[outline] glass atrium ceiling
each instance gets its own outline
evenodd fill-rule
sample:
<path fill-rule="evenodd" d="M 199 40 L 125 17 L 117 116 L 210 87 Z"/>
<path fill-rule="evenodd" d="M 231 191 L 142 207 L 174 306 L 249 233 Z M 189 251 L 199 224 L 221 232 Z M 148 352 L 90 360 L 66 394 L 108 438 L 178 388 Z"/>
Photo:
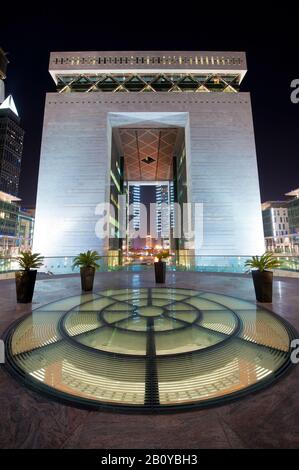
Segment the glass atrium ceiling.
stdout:
<path fill-rule="evenodd" d="M 10 372 L 31 388 L 52 398 L 77 406 L 147 412 L 155 412 L 193 407 L 202 407 L 229 401 L 261 388 L 271 383 L 290 367 L 290 341 L 296 336 L 293 328 L 277 315 L 250 302 L 220 294 L 175 288 L 142 288 L 138 289 L 114 289 L 62 299 L 38 308 L 12 326 L 6 337 L 7 365 Z"/>

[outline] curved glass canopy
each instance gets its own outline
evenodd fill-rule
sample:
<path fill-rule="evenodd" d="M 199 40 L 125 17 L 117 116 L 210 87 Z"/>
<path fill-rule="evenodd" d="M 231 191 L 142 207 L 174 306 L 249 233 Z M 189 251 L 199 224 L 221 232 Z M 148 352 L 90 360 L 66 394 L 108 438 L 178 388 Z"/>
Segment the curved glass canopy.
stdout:
<path fill-rule="evenodd" d="M 269 384 L 290 366 L 290 342 L 296 333 L 289 324 L 275 314 L 250 302 L 220 294 L 175 288 L 141 288 L 137 289 L 114 289 L 62 299 L 40 307 L 11 327 L 6 339 L 9 370 L 24 381 L 28 386 L 49 396 L 77 406 L 145 411 L 174 410 L 178 408 L 206 406 L 236 398 Z"/>

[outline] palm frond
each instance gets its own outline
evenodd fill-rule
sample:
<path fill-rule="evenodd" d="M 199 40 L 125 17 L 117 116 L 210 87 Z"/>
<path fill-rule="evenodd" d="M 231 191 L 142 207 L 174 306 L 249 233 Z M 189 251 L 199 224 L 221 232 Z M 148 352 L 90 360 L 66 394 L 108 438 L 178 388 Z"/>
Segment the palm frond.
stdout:
<path fill-rule="evenodd" d="M 281 267 L 282 263 L 282 262 L 275 257 L 272 252 L 266 252 L 260 256 L 252 256 L 252 258 L 247 260 L 246 261 L 244 265 L 249 269 L 245 272 L 249 272 L 253 269 L 256 269 L 260 271 L 270 270 Z"/>
<path fill-rule="evenodd" d="M 170 255 L 169 250 L 163 250 L 156 254 L 156 259 L 157 257 L 160 262 L 163 259 L 165 259 L 169 257 Z"/>
<path fill-rule="evenodd" d="M 41 253 L 33 253 L 30 251 L 22 251 L 18 257 L 15 259 L 18 261 L 20 268 L 24 270 L 37 269 L 43 265 L 43 263 L 44 257 L 39 254 Z"/>
<path fill-rule="evenodd" d="M 100 266 L 100 265 L 97 261 L 101 259 L 101 257 L 96 250 L 88 250 L 87 252 L 83 252 L 76 256 L 73 261 L 73 269 L 77 267 L 93 267 L 97 270 Z"/>

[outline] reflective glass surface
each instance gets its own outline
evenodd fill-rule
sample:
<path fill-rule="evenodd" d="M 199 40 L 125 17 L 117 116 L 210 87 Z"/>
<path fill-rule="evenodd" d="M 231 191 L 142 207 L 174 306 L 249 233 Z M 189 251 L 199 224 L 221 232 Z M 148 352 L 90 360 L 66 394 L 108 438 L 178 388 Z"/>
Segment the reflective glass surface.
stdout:
<path fill-rule="evenodd" d="M 293 328 L 277 315 L 253 303 L 220 294 L 175 288 L 141 288 L 137 289 L 114 289 L 62 299 L 38 308 L 11 328 L 7 337 L 8 367 L 31 387 L 54 397 L 79 406 L 127 408 L 142 410 L 159 410 L 193 406 L 205 406 L 241 396 L 271 382 L 290 366 L 290 341 L 295 335 Z"/>

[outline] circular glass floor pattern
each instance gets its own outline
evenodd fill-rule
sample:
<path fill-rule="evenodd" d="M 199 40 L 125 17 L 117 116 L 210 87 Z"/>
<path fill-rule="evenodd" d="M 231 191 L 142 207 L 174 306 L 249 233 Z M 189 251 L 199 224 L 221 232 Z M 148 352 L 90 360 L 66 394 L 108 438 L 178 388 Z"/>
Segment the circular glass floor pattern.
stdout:
<path fill-rule="evenodd" d="M 35 310 L 12 327 L 7 336 L 8 367 L 31 387 L 61 400 L 83 406 L 147 410 L 174 409 L 178 407 L 203 406 L 235 398 L 265 385 L 277 378 L 290 364 L 290 340 L 295 336 L 292 327 L 276 315 L 249 302 L 220 294 L 183 289 L 161 288 L 141 288 L 137 289 L 116 289 L 76 296 L 50 303 Z"/>

